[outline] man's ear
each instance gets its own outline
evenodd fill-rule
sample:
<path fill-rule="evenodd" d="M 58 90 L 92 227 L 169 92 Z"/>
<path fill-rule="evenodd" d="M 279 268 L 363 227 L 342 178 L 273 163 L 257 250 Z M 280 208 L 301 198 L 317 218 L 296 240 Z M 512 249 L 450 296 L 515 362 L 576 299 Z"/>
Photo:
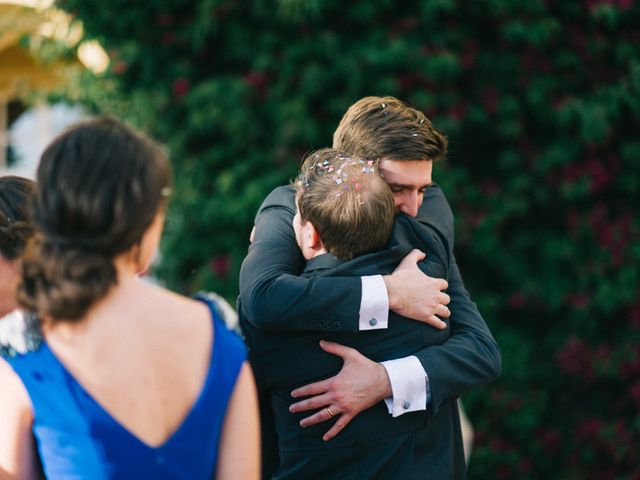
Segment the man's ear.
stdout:
<path fill-rule="evenodd" d="M 322 247 L 322 243 L 317 231 L 314 225 L 308 220 L 302 227 L 302 242 L 306 248 L 314 250 L 318 250 Z"/>

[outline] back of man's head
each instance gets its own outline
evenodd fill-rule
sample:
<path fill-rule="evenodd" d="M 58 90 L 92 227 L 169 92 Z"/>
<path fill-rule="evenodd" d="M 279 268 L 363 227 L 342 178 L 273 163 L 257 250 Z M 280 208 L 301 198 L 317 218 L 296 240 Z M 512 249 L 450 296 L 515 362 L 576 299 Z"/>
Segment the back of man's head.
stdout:
<path fill-rule="evenodd" d="M 330 149 L 322 149 L 308 155 L 305 159 L 296 182 L 298 208 L 302 223 L 311 222 L 315 228 L 327 252 L 342 260 L 348 260 L 365 253 L 381 249 L 386 245 L 390 237 L 395 215 L 393 195 L 379 174 L 374 161 L 351 158 L 340 152 Z"/>
<path fill-rule="evenodd" d="M 393 160 L 428 160 L 437 161 L 445 157 L 447 152 L 447 138 L 433 127 L 432 123 L 422 112 L 411 107 L 394 97 L 385 97 L 369 96 L 361 99 L 352 105 L 344 115 L 333 136 L 333 148 L 352 156 L 374 160 L 386 159 Z"/>

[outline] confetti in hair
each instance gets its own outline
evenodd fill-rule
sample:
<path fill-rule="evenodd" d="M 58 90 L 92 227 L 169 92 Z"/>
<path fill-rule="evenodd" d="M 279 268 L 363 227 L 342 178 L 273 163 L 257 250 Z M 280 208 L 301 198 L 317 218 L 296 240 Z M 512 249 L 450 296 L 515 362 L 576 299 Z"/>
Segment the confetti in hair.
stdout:
<path fill-rule="evenodd" d="M 327 178 L 334 182 L 338 186 L 342 186 L 342 189 L 336 189 L 335 196 L 341 196 L 343 191 L 351 188 L 358 192 L 362 187 L 362 175 L 379 175 L 376 164 L 373 160 L 367 160 L 352 158 L 342 153 L 331 150 L 323 150 L 318 153 L 314 153 L 312 157 L 308 157 L 295 183 L 298 192 L 303 193 L 308 190 L 311 182 L 316 181 L 320 178 Z"/>

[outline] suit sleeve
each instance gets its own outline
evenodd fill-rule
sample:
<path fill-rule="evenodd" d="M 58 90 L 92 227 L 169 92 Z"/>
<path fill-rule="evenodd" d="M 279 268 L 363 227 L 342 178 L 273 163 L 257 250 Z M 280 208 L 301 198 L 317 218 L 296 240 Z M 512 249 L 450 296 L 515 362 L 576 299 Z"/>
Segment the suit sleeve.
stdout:
<path fill-rule="evenodd" d="M 359 330 L 359 313 L 362 291 L 360 277 L 310 278 L 299 277 L 306 263 L 296 243 L 292 222 L 295 212 L 294 195 L 291 187 L 279 187 L 269 195 L 259 210 L 255 223 L 255 238 L 241 267 L 240 276 L 240 294 L 243 311 L 247 319 L 257 328 L 270 330 L 355 332 Z"/>
<path fill-rule="evenodd" d="M 500 349 L 479 311 L 465 287 L 457 264 L 453 257 L 450 272 L 448 293 L 451 298 L 451 317 L 450 321 L 451 337 L 442 345 L 425 348 L 415 354 L 422 364 L 428 374 L 431 398 L 432 413 L 436 414 L 440 406 L 447 404 L 469 389 L 495 381 L 501 374 L 502 362 Z"/>
<path fill-rule="evenodd" d="M 500 349 L 465 286 L 453 252 L 453 215 L 450 207 L 440 188 L 435 186 L 427 191 L 423 205 L 417 218 L 419 222 L 427 224 L 434 228 L 442 238 L 447 250 L 449 267 L 448 281 L 449 285 L 447 292 L 451 299 L 449 306 L 451 313 L 449 321 L 451 336 L 443 345 L 427 347 L 415 353 L 427 374 L 428 389 L 432 414 L 436 414 L 440 407 L 454 400 L 463 393 L 473 387 L 480 386 L 494 381 L 500 376 L 502 365 Z"/>

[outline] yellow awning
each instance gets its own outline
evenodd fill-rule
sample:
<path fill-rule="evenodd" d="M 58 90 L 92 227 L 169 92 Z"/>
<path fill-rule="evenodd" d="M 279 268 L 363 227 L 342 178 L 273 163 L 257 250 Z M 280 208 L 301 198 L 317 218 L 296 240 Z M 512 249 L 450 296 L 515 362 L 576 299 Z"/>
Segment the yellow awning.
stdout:
<path fill-rule="evenodd" d="M 14 2 L 0 1 L 0 102 L 19 97 L 31 91 L 46 92 L 53 90 L 65 80 L 68 69 L 72 64 L 78 66 L 81 62 L 53 60 L 45 63 L 38 54 L 38 47 L 44 42 L 58 41 L 69 47 L 76 46 L 81 37 L 81 29 L 70 24 L 69 16 L 57 10 L 41 8 L 45 2 L 31 1 L 32 6 L 18 5 Z"/>

